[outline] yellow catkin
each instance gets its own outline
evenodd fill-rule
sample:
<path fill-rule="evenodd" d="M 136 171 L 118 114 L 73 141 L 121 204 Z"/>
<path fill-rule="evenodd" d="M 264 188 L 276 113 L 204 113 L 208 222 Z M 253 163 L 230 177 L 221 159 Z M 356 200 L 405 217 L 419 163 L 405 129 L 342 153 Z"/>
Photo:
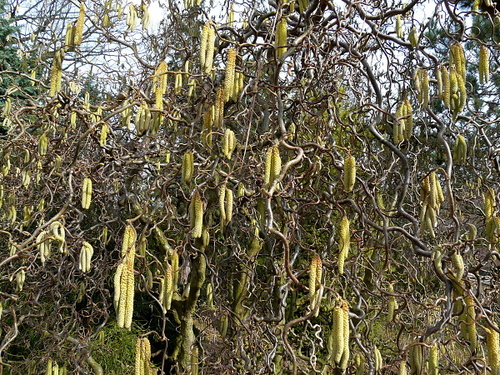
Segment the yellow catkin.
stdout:
<path fill-rule="evenodd" d="M 125 311 L 124 328 L 129 329 L 131 328 L 132 321 L 133 315 L 134 293 L 135 286 L 134 285 L 135 282 L 134 277 L 133 263 L 129 261 L 128 264 L 130 264 L 126 267 L 127 283 L 127 287 L 125 290 L 126 301 L 125 306 Z"/>
<path fill-rule="evenodd" d="M 150 362 L 151 354 L 151 346 L 148 338 L 138 338 L 136 343 L 135 358 L 135 375 L 151 375 L 153 374 Z"/>
<path fill-rule="evenodd" d="M 183 76 L 181 72 L 177 72 L 175 75 L 175 80 L 174 93 L 176 94 L 180 94 L 182 89 Z"/>
<path fill-rule="evenodd" d="M 104 15 L 103 18 L 102 24 L 104 28 L 107 28 L 111 26 L 111 23 L 108 11 L 106 10 Z"/>
<path fill-rule="evenodd" d="M 449 75 L 450 85 L 450 110 L 454 110 L 457 106 L 457 105 L 459 98 L 458 76 L 459 76 L 455 67 L 451 67 Z"/>
<path fill-rule="evenodd" d="M 265 166 L 264 181 L 264 188 L 268 188 L 271 183 L 272 158 L 272 148 L 269 148 L 266 154 Z"/>
<path fill-rule="evenodd" d="M 456 164 L 463 164 L 466 162 L 467 156 L 467 144 L 466 140 L 463 135 L 459 134 L 457 137 L 453 152 L 453 158 Z"/>
<path fill-rule="evenodd" d="M 235 72 L 235 84 L 233 85 L 233 89 L 231 97 L 232 100 L 236 102 L 240 93 L 243 89 L 244 85 L 244 77 L 243 73 L 239 72 Z"/>
<path fill-rule="evenodd" d="M 182 180 L 186 185 L 190 185 L 192 181 L 194 169 L 194 159 L 193 152 L 186 152 L 183 157 L 182 166 L 181 170 Z"/>
<path fill-rule="evenodd" d="M 128 27 L 126 31 L 126 32 L 130 32 L 131 31 L 135 28 L 137 20 L 137 13 L 134 5 L 130 3 L 129 7 L 129 11 L 127 15 L 126 22 L 126 23 Z"/>
<path fill-rule="evenodd" d="M 407 368 L 406 361 L 400 361 L 398 375 L 407 375 Z"/>
<path fill-rule="evenodd" d="M 439 204 L 438 209 L 439 212 L 441 202 L 445 201 L 444 200 L 444 196 L 442 188 L 438 178 L 436 176 L 435 183 L 435 188 L 437 192 L 438 200 Z"/>
<path fill-rule="evenodd" d="M 452 48 L 454 56 L 454 62 L 458 73 L 464 80 L 465 82 L 466 74 L 466 60 L 464 50 L 462 44 L 458 43 L 451 47 Z"/>
<path fill-rule="evenodd" d="M 29 170 L 24 170 L 21 172 L 22 182 L 22 186 L 26 189 L 28 189 L 31 179 L 31 175 Z"/>
<path fill-rule="evenodd" d="M 215 49 L 215 31 L 214 27 L 211 22 L 208 29 L 207 42 L 206 50 L 205 65 L 205 69 L 204 69 L 206 74 L 210 74 L 212 71 L 213 65 L 213 61 Z"/>
<path fill-rule="evenodd" d="M 499 230 L 500 226 L 499 224 L 500 218 L 498 218 L 494 216 L 485 219 L 485 237 L 488 242 L 492 243 L 496 243 L 497 239 L 496 238 L 496 234 Z M 14 212 L 14 216 L 15 218 L 15 214 Z"/>
<path fill-rule="evenodd" d="M 454 268 L 454 272 L 457 279 L 459 281 L 461 280 L 464 274 L 465 269 L 464 262 L 462 255 L 457 252 L 454 252 L 451 257 L 451 260 Z"/>
<path fill-rule="evenodd" d="M 202 233 L 201 242 L 202 242 L 200 248 L 203 252 L 209 244 L 210 242 L 210 232 L 206 229 L 208 228 L 204 228 Z"/>
<path fill-rule="evenodd" d="M 82 208 L 87 210 L 90 206 L 92 197 L 92 182 L 90 178 L 86 178 L 83 180 L 82 187 Z"/>
<path fill-rule="evenodd" d="M 401 40 L 404 36 L 403 32 L 403 28 L 401 16 L 399 13 L 397 16 L 396 14 L 396 24 L 395 29 L 397 37 L 401 38 Z"/>
<path fill-rule="evenodd" d="M 84 1 L 80 3 L 79 15 L 75 25 L 75 28 L 73 34 L 73 41 L 72 45 L 77 46 L 78 46 L 82 43 L 83 29 L 85 21 L 85 8 Z"/>
<path fill-rule="evenodd" d="M 432 206 L 438 213 L 439 211 L 441 202 L 445 199 L 444 198 L 441 186 L 439 181 L 435 172 L 433 171 L 430 175 L 431 192 L 432 202 Z"/>
<path fill-rule="evenodd" d="M 426 233 L 430 235 L 430 236 L 434 238 L 435 236 L 434 228 L 436 227 L 437 223 L 437 219 L 436 212 L 434 208 L 428 205 L 424 205 L 422 210 L 421 225 L 421 229 L 422 233 Z"/>
<path fill-rule="evenodd" d="M 489 68 L 489 51 L 487 47 L 483 45 L 481 45 L 479 55 L 479 79 L 481 84 L 488 82 L 490 73 Z"/>
<path fill-rule="evenodd" d="M 264 183 L 264 188 L 269 189 L 273 183 L 275 179 L 279 176 L 281 171 L 282 163 L 279 151 L 279 147 L 277 145 L 272 147 L 267 151 L 266 156 L 265 166 Z"/>
<path fill-rule="evenodd" d="M 276 146 L 272 147 L 272 159 L 271 176 L 271 180 L 275 180 L 280 174 L 281 173 L 282 163 L 279 150 L 279 148 L 276 144 Z"/>
<path fill-rule="evenodd" d="M 442 99 L 443 95 L 443 81 L 442 72 L 440 68 L 441 67 L 438 67 L 435 72 L 437 85 L 437 95 L 439 99 Z"/>
<path fill-rule="evenodd" d="M 343 332 L 343 338 L 344 342 L 343 347 L 343 351 L 341 359 L 339 366 L 342 370 L 346 370 L 348 363 L 350 355 L 349 340 L 350 335 L 349 334 L 349 307 L 346 301 L 342 301 L 342 306 Z"/>
<path fill-rule="evenodd" d="M 380 351 L 376 345 L 375 345 L 373 350 L 374 362 L 374 369 L 375 371 L 379 371 L 381 370 L 383 365 L 383 360 Z"/>
<path fill-rule="evenodd" d="M 206 22 L 202 28 L 200 46 L 200 62 L 201 70 L 204 71 L 206 66 L 206 55 L 208 42 L 209 30 L 210 26 L 210 22 Z"/>
<path fill-rule="evenodd" d="M 229 9 L 227 21 L 228 26 L 230 27 L 234 27 L 235 17 L 235 5 L 236 4 L 232 3 Z"/>
<path fill-rule="evenodd" d="M 465 297 L 464 324 L 465 326 L 466 338 L 469 342 L 469 347 L 471 352 L 475 352 L 478 346 L 476 330 L 476 316 L 474 298 L 470 295 Z"/>
<path fill-rule="evenodd" d="M 225 215 L 226 213 L 225 225 L 228 225 L 231 220 L 232 220 L 233 212 L 234 198 L 233 191 L 230 189 L 226 188 L 226 192 L 225 197 L 226 195 L 225 206 Z"/>
<path fill-rule="evenodd" d="M 345 331 L 344 328 L 344 312 L 341 306 L 334 308 L 333 316 L 332 333 L 333 344 L 332 347 L 332 357 L 335 363 L 340 364 L 344 350 L 345 341 L 344 336 Z"/>
<path fill-rule="evenodd" d="M 117 316 L 118 316 L 117 323 L 118 327 L 123 328 L 130 329 L 131 327 L 133 313 L 134 293 L 134 276 L 133 263 L 130 259 L 126 258 L 124 264 L 120 279 L 120 293 L 118 305 L 118 309 Z"/>
<path fill-rule="evenodd" d="M 142 3 L 142 15 L 141 22 L 143 30 L 147 30 L 149 26 L 150 22 L 150 13 L 147 4 Z"/>
<path fill-rule="evenodd" d="M 404 132 L 405 124 L 406 120 L 404 118 L 406 114 L 405 113 L 405 107 L 403 102 L 397 109 L 395 114 L 396 120 L 396 121 L 393 126 L 393 141 L 396 145 L 404 140 Z"/>
<path fill-rule="evenodd" d="M 486 219 L 493 217 L 493 213 L 495 208 L 496 203 L 495 202 L 495 193 L 493 189 L 492 188 L 488 188 L 486 194 L 485 193 L 483 197 L 484 203 L 484 210 Z"/>
<path fill-rule="evenodd" d="M 146 288 L 149 292 L 150 291 L 153 289 L 153 276 L 152 272 L 148 267 L 146 270 Z"/>
<path fill-rule="evenodd" d="M 142 135 L 143 134 L 145 130 L 144 126 L 145 118 L 145 112 L 147 108 L 147 104 L 145 103 L 141 103 L 141 104 L 137 110 L 137 112 L 135 118 L 135 125 L 138 135 Z"/>
<path fill-rule="evenodd" d="M 162 305 L 164 315 L 171 307 L 171 303 L 174 291 L 173 284 L 174 279 L 172 266 L 167 262 L 166 264 L 165 275 L 161 282 L 160 295 L 160 301 Z"/>
<path fill-rule="evenodd" d="M 494 216 L 489 220 L 494 221 L 494 223 L 493 228 L 492 228 L 490 233 L 487 232 L 487 236 L 486 237 L 489 242 L 496 243 L 498 240 L 498 236 L 500 233 L 500 217 Z"/>
<path fill-rule="evenodd" d="M 225 202 L 226 189 L 226 185 L 224 184 L 219 190 L 219 207 L 221 223 L 221 226 L 224 227 L 226 222 Z"/>
<path fill-rule="evenodd" d="M 213 121 L 213 117 L 214 111 L 212 110 L 214 107 L 212 106 L 210 110 L 207 111 L 203 116 L 202 133 L 201 135 L 202 141 L 205 147 L 211 149 L 213 146 L 213 135 L 212 131 Z"/>
<path fill-rule="evenodd" d="M 206 302 L 208 307 L 212 309 L 215 307 L 213 301 L 214 303 L 213 296 L 213 287 L 211 283 L 208 283 L 206 287 L 206 294 L 207 298 Z"/>
<path fill-rule="evenodd" d="M 167 87 L 167 76 L 168 66 L 166 62 L 167 61 L 163 61 L 158 64 L 153 79 L 153 90 L 155 97 L 155 108 L 159 109 L 163 109 L 163 95 L 165 94 Z"/>
<path fill-rule="evenodd" d="M 74 26 L 73 22 L 69 22 L 67 25 L 65 37 L 65 45 L 69 47 L 73 46 L 74 40 Z"/>
<path fill-rule="evenodd" d="M 468 231 L 466 237 L 467 240 L 471 241 L 476 239 L 477 235 L 477 227 L 473 224 L 469 223 L 468 226 Z"/>
<path fill-rule="evenodd" d="M 171 259 L 170 259 L 172 267 L 173 279 L 173 287 L 174 291 L 176 290 L 178 282 L 179 274 L 179 253 L 175 249 L 172 255 L 171 254 Z"/>
<path fill-rule="evenodd" d="M 456 54 L 456 45 L 451 45 L 449 51 L 449 62 L 450 68 L 452 67 L 456 68 L 457 62 L 456 64 L 457 59 Z"/>
<path fill-rule="evenodd" d="M 320 286 L 322 278 L 322 271 L 323 267 L 321 259 L 319 255 L 320 254 L 315 254 L 314 259 L 313 257 L 313 262 L 316 268 L 316 273 L 315 271 L 316 279 L 316 289 Z"/>
<path fill-rule="evenodd" d="M 395 311 L 398 307 L 397 300 L 396 302 L 396 297 L 392 295 L 389 296 L 388 307 L 388 312 L 387 321 L 391 323 L 394 319 L 394 315 Z M 393 284 L 390 284 L 388 290 L 389 293 L 394 294 L 394 288 Z"/>
<path fill-rule="evenodd" d="M 423 347 L 420 345 L 416 344 L 416 345 L 411 346 L 409 350 L 409 360 L 412 374 L 422 374 L 423 358 Z"/>
<path fill-rule="evenodd" d="M 458 104 L 456 109 L 457 113 L 461 113 L 464 109 L 466 104 L 467 98 L 466 83 L 465 78 L 464 78 L 460 75 L 457 76 L 458 88 L 458 95 L 459 99 L 458 100 Z"/>
<path fill-rule="evenodd" d="M 151 121 L 149 130 L 149 134 L 154 135 L 159 131 L 160 127 L 164 121 L 164 117 L 162 113 L 158 111 L 151 111 Z"/>
<path fill-rule="evenodd" d="M 114 301 L 113 299 L 115 309 L 118 310 L 118 308 L 121 296 L 121 290 L 120 285 L 124 267 L 124 263 L 120 262 L 116 270 L 114 278 Z"/>
<path fill-rule="evenodd" d="M 160 87 L 163 93 L 165 93 L 167 88 L 167 78 L 168 66 L 166 62 L 167 61 L 161 61 L 157 69 L 157 75 L 159 87 Z"/>
<path fill-rule="evenodd" d="M 318 289 L 321 283 L 322 273 L 322 262 L 320 256 L 316 253 L 315 253 L 311 262 L 310 268 L 309 281 L 309 292 L 310 304 L 310 308 L 312 311 L 319 302 L 318 300 L 319 296 L 317 289 Z"/>
<path fill-rule="evenodd" d="M 136 343 L 135 354 L 135 375 L 144 375 L 144 362 L 142 350 L 142 346 L 143 346 L 141 337 L 139 338 Z"/>
<path fill-rule="evenodd" d="M 407 127 L 409 123 L 410 118 L 408 114 L 408 107 L 405 100 L 397 111 L 397 116 L 400 120 L 396 124 L 393 130 L 393 138 L 396 144 L 407 139 Z"/>
<path fill-rule="evenodd" d="M 2 208 L 4 201 L 4 192 L 5 190 L 3 185 L 0 185 L 0 208 Z"/>
<path fill-rule="evenodd" d="M 94 251 L 92 245 L 84 240 L 80 253 L 79 269 L 83 272 L 85 273 L 90 271 L 91 267 L 91 259 L 93 255 Z"/>
<path fill-rule="evenodd" d="M 366 360 L 364 356 L 362 354 L 358 353 L 356 353 L 354 358 L 356 370 L 355 374 L 358 375 L 364 375 L 364 369 Z"/>
<path fill-rule="evenodd" d="M 50 86 L 50 90 L 49 95 L 54 96 L 57 92 L 61 91 L 62 69 L 62 64 L 64 57 L 64 52 L 61 50 L 57 50 L 54 56 L 53 64 L 51 74 Z"/>
<path fill-rule="evenodd" d="M 121 253 L 123 258 L 127 258 L 131 260 L 133 265 L 134 262 L 136 249 L 137 233 L 134 227 L 129 223 L 125 228 L 124 232 L 122 245 L 122 249 Z"/>
<path fill-rule="evenodd" d="M 17 291 L 21 292 L 23 289 L 25 281 L 26 275 L 26 273 L 24 269 L 21 270 L 21 271 L 16 274 L 16 287 Z"/>
<path fill-rule="evenodd" d="M 421 89 L 420 102 L 421 103 L 423 108 L 426 108 L 428 104 L 429 100 L 429 78 L 428 73 L 426 69 L 421 69 L 420 72 Z"/>
<path fill-rule="evenodd" d="M 278 21 L 277 26 L 276 33 L 275 44 L 277 48 L 276 53 L 276 58 L 280 58 L 286 53 L 287 49 L 286 44 L 287 46 L 287 22 L 286 18 L 283 17 Z"/>
<path fill-rule="evenodd" d="M 227 102 L 230 100 L 234 89 L 235 81 L 235 70 L 237 53 L 235 48 L 230 48 L 228 52 L 227 64 L 226 66 L 224 86 L 225 100 L 223 101 Z"/>
<path fill-rule="evenodd" d="M 306 11 L 309 5 L 309 0 L 298 0 L 299 12 L 302 14 Z M 296 9 L 296 3 L 294 2 L 287 2 L 289 1 L 285 2 L 288 3 L 290 7 L 290 13 L 294 13 Z"/>
<path fill-rule="evenodd" d="M 451 91 L 450 82 L 450 78 L 449 73 L 446 67 L 442 66 L 440 69 L 442 78 L 443 91 L 441 99 L 443 100 L 446 107 L 450 109 Z"/>
<path fill-rule="evenodd" d="M 315 254 L 312 260 L 310 265 L 309 276 L 309 295 L 311 302 L 313 299 L 315 294 L 316 288 L 316 283 L 317 277 L 316 273 L 317 267 L 316 263 L 318 258 L 317 254 Z"/>
<path fill-rule="evenodd" d="M 351 191 L 354 187 L 356 179 L 356 161 L 354 157 L 355 156 L 349 155 L 345 158 L 344 163 L 344 190 L 347 191 Z"/>
<path fill-rule="evenodd" d="M 132 225 L 128 224 L 125 229 L 123 237 L 122 249 L 121 253 L 123 258 L 117 269 L 114 280 L 115 289 L 114 302 L 117 312 L 118 326 L 123 328 L 130 329 L 132 321 L 134 294 L 134 267 L 135 249 L 137 237 L 137 233 Z"/>
<path fill-rule="evenodd" d="M 200 195 L 198 191 L 196 190 L 193 195 L 191 201 L 190 208 L 190 212 L 191 226 L 192 232 L 191 234 L 192 238 L 201 238 L 203 230 L 203 203 Z"/>
<path fill-rule="evenodd" d="M 422 87 L 422 70 L 424 70 L 420 68 L 416 68 L 413 75 L 413 79 L 414 83 L 417 93 L 418 100 L 421 101 Z"/>
<path fill-rule="evenodd" d="M 428 374 L 431 375 L 438 375 L 439 373 L 439 357 L 438 346 L 435 342 L 431 347 L 429 351 L 429 358 L 428 363 L 429 369 Z"/>
<path fill-rule="evenodd" d="M 53 375 L 52 373 L 53 363 L 51 359 L 50 358 L 47 362 L 46 370 L 45 375 Z"/>
<path fill-rule="evenodd" d="M 493 244 L 497 244 L 500 233 L 500 217 L 494 215 L 493 217 L 489 218 L 486 222 L 485 237 L 487 241 Z"/>
<path fill-rule="evenodd" d="M 418 43 L 419 36 L 416 27 L 413 27 L 410 31 L 408 37 L 409 40 L 412 47 L 417 47 Z"/>
<path fill-rule="evenodd" d="M 146 256 L 147 246 L 147 238 L 144 236 L 142 236 L 137 243 L 136 248 L 136 253 L 137 253 L 142 257 L 144 258 Z"/>
<path fill-rule="evenodd" d="M 460 98 L 459 85 L 460 77 L 458 73 L 453 68 L 450 73 L 450 110 L 453 116 L 453 118 L 455 121 L 460 112 Z"/>
<path fill-rule="evenodd" d="M 229 129 L 226 129 L 223 138 L 222 152 L 224 157 L 227 159 L 231 159 L 233 151 L 234 151 L 236 144 L 236 139 L 233 131 Z"/>
<path fill-rule="evenodd" d="M 101 147 L 105 146 L 107 142 L 107 138 L 110 131 L 109 126 L 105 123 L 104 123 L 101 128 L 100 137 L 100 145 Z"/>
<path fill-rule="evenodd" d="M 143 354 L 145 365 L 145 374 L 149 375 L 153 375 L 150 363 L 151 353 L 151 346 L 149 340 L 145 337 L 143 340 L 143 347 L 142 345 L 143 350 Z"/>
<path fill-rule="evenodd" d="M 12 102 L 10 97 L 8 97 L 5 102 L 4 105 L 4 107 L 2 113 L 3 118 L 4 117 L 8 117 L 10 114 L 12 107 Z"/>
<path fill-rule="evenodd" d="M 421 229 L 423 233 L 428 233 L 434 238 L 434 228 L 437 224 L 437 214 L 439 213 L 440 205 L 444 198 L 441 186 L 435 172 L 431 172 L 427 177 L 422 180 L 421 185 L 422 190 L 421 199 L 423 203 L 421 214 Z"/>
<path fill-rule="evenodd" d="M 347 216 L 343 216 L 340 225 L 339 251 L 338 268 L 339 274 L 343 275 L 344 271 L 344 264 L 349 252 L 350 248 L 350 224 L 349 220 Z"/>
<path fill-rule="evenodd" d="M 244 83 L 245 79 L 245 75 L 241 72 L 239 72 L 238 75 L 238 94 L 243 91 L 244 87 L 245 87 Z"/>
<path fill-rule="evenodd" d="M 223 125 L 224 111 L 224 90 L 222 87 L 218 87 L 216 94 L 216 97 L 214 109 L 214 124 L 216 128 L 222 129 Z"/>
<path fill-rule="evenodd" d="M 408 97 L 404 100 L 403 105 L 404 107 L 403 112 L 405 116 L 405 125 L 403 131 L 403 137 L 406 141 L 407 140 L 412 136 L 413 132 L 413 109 L 410 101 Z"/>
<path fill-rule="evenodd" d="M 487 359 L 487 363 L 491 368 L 491 374 L 496 375 L 500 374 L 500 354 L 499 339 L 499 335 L 497 331 L 492 328 L 485 328 L 486 334 Z"/>

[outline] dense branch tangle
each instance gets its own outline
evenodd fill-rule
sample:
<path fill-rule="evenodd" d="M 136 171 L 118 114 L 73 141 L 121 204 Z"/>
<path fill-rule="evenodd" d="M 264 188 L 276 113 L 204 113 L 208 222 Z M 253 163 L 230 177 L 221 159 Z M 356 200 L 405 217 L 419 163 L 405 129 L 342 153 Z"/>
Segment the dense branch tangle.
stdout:
<path fill-rule="evenodd" d="M 2 136 L 0 192 L 2 206 L 0 301 L 2 305 L 0 359 L 11 374 L 37 373 L 55 363 L 78 372 L 131 373 L 137 344 L 137 371 L 171 373 L 366 373 L 398 371 L 448 373 L 498 371 L 497 262 L 500 227 L 498 208 L 498 81 L 497 27 L 489 14 L 494 8 L 440 2 L 421 4 L 302 1 L 265 4 L 254 2 L 229 4 L 227 18 L 209 19 L 206 5 L 168 3 L 166 17 L 154 27 L 147 24 L 153 4 L 86 3 L 84 8 L 64 3 L 65 14 L 50 31 L 43 28 L 51 14 L 35 16 L 43 2 L 16 17 L 19 27 L 17 45 L 25 51 L 25 71 L 3 68 L 2 77 L 22 76 L 27 86 L 14 85 L 1 92 L 6 135 Z M 81 44 L 64 35 L 83 15 L 85 20 Z M 118 351 L 125 353 L 120 365 L 107 362 Z M 26 33 L 33 29 L 39 32 L 31 42 Z M 480 22 L 492 35 L 478 33 Z M 50 40 L 50 47 L 37 45 L 37 40 Z M 108 53 L 113 57 L 106 61 L 95 56 Z M 436 9 L 425 19 L 418 14 Z"/>

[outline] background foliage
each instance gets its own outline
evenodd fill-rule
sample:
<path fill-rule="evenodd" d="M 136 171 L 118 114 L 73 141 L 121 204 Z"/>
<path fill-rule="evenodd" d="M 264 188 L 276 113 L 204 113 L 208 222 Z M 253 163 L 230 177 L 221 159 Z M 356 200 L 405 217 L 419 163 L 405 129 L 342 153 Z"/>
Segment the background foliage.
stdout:
<path fill-rule="evenodd" d="M 498 12 L 496 2 L 398 1 L 355 2 L 318 0 L 212 3 L 86 1 L 81 45 L 66 37 L 67 25 L 78 20 L 80 2 L 39 0 L 0 2 L 0 99 L 2 128 L 0 162 L 0 366 L 5 374 L 44 373 L 50 360 L 72 373 L 133 374 L 136 340 L 147 336 L 152 345 L 151 365 L 158 374 L 178 373 L 233 374 L 390 373 L 408 371 L 414 374 L 497 373 L 500 369 L 497 352 L 499 325 L 498 253 L 500 226 L 498 215 L 500 159 Z M 137 231 L 133 322 L 131 330 L 117 327 L 114 276 L 123 257 L 122 244 L 127 224 Z M 464 107 L 457 112 L 447 108 L 438 89 L 438 69 L 458 69 L 449 50 L 460 44 L 465 54 Z M 229 49 L 236 49 L 235 76 L 242 85 L 224 102 L 216 101 L 227 86 Z M 214 31 L 213 66 L 201 66 L 202 44 L 204 24 Z M 490 81 L 480 83 L 478 64 L 481 45 L 489 51 Z M 85 240 L 94 248 L 90 272 L 80 271 L 80 251 Z M 425 104 L 416 78 L 418 69 L 429 74 L 429 103 Z M 161 285 L 170 272 L 174 279 L 171 306 L 165 308 Z M 198 196 L 203 210 L 201 239 L 190 215 Z M 342 336 L 336 316 L 349 307 L 349 337 Z M 83 179 L 92 180 L 91 207 L 82 208 Z M 414 127 L 404 138 L 397 137 L 397 128 L 411 119 Z M 231 155 L 226 148 L 229 131 L 234 132 L 235 148 Z M 343 362 L 336 357 L 340 338 L 344 337 Z M 455 148 L 461 136 L 467 145 L 465 154 Z M 352 155 L 356 165 L 355 181 L 347 161 Z M 192 155 L 192 177 L 187 172 L 186 155 Z M 53 233 L 56 225 L 63 226 L 63 241 Z M 41 247 L 50 246 L 50 255 L 42 261 Z M 412 105 L 412 113 L 399 110 L 404 101 Z M 288 31 L 277 44 L 279 24 Z M 227 197 L 232 193 L 235 198 L 231 210 Z M 158 95 L 162 78 L 167 82 Z"/>

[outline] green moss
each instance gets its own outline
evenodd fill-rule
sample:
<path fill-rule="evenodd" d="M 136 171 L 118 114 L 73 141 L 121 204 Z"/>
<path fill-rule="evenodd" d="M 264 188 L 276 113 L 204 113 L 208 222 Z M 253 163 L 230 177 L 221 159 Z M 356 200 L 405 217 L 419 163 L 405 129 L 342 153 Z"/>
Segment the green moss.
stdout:
<path fill-rule="evenodd" d="M 91 345 L 91 355 L 102 367 L 106 375 L 125 375 L 134 373 L 135 347 L 138 335 L 133 328 L 129 331 L 118 327 L 114 323 L 104 327 L 101 332 Z"/>

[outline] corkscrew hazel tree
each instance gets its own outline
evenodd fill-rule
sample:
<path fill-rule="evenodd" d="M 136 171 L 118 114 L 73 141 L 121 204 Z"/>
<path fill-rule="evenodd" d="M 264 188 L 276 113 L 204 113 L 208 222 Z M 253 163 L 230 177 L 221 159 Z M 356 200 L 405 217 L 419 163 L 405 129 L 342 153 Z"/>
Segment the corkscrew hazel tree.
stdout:
<path fill-rule="evenodd" d="M 37 3 L 28 9 L 8 4 L 0 25 L 9 17 L 19 30 L 8 38 L 0 34 L 2 45 L 10 45 L 25 66 L 0 63 L 1 85 L 21 75 L 36 91 L 10 82 L 0 95 L 2 127 L 9 131 L 0 137 L 0 295 L 1 315 L 0 366 L 10 374 L 43 373 L 48 362 L 71 372 L 132 373 L 136 367 L 139 373 L 399 373 L 492 373 L 498 370 L 498 272 L 499 220 L 498 85 L 498 55 L 494 4 L 460 6 L 439 0 L 432 1 L 430 18 L 419 19 L 424 3 L 312 2 L 265 3 L 247 0 L 211 19 L 210 4 L 163 2 L 157 10 L 153 4 L 122 4 L 117 1 L 73 3 L 62 0 Z M 490 26 L 491 33 L 479 33 L 478 21 Z"/>

